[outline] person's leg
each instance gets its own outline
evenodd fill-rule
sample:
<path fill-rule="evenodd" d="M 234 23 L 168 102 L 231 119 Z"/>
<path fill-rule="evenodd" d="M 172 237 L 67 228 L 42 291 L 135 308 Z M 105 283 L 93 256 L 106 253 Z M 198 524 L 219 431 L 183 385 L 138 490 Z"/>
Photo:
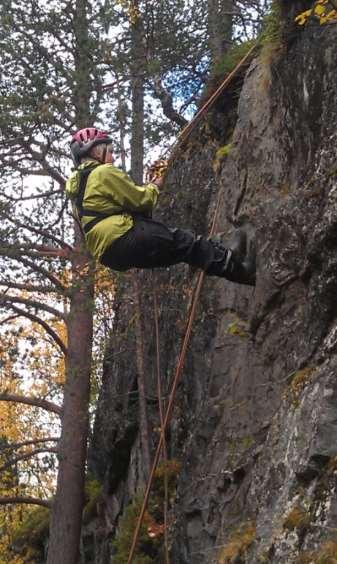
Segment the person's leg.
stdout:
<path fill-rule="evenodd" d="M 134 226 L 122 237 L 113 243 L 103 256 L 101 262 L 115 270 L 126 270 L 133 267 L 144 268 L 164 267 L 183 262 L 195 267 L 203 269 L 207 274 L 223 277 L 236 282 L 253 285 L 255 281 L 255 262 L 247 261 L 245 256 L 246 250 L 246 240 L 244 232 L 240 231 L 238 240 L 232 240 L 231 247 L 227 247 L 201 236 L 197 236 L 191 231 L 179 229 L 171 229 L 159 222 L 147 219 L 137 221 Z"/>
<path fill-rule="evenodd" d="M 183 262 L 202 269 L 206 270 L 219 252 L 214 244 L 206 238 L 199 236 L 188 230 L 167 227 L 163 224 L 153 220 L 136 220 L 132 229 L 112 244 L 102 257 L 102 263 L 115 269 L 123 270 L 134 267 L 143 268 L 164 267 Z"/>
<path fill-rule="evenodd" d="M 172 231 L 163 224 L 149 219 L 137 219 L 133 227 L 124 235 L 115 241 L 105 252 L 101 260 L 102 264 L 116 270 L 126 270 L 133 267 L 140 268 L 145 268 L 164 267 L 181 261 L 175 255 L 175 244 Z"/>

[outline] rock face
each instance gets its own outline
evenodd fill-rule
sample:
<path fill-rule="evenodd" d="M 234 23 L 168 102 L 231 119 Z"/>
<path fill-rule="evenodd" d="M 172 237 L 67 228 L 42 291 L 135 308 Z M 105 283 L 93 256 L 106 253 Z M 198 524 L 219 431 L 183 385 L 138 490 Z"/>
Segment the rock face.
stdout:
<path fill-rule="evenodd" d="M 332 562 L 337 553 L 336 521 L 337 511 L 337 157 L 337 26 L 312 25 L 295 31 L 290 24 L 276 49 L 265 49 L 246 74 L 238 102 L 234 93 L 227 93 L 174 162 L 158 212 L 167 224 L 190 228 L 207 234 L 220 191 L 220 209 L 216 230 L 228 236 L 235 226 L 255 225 L 258 255 L 257 285 L 254 289 L 211 277 L 205 280 L 183 375 L 178 391 L 169 437 L 169 455 L 182 463 L 170 532 L 172 564 L 196 564 L 236 562 L 259 563 Z M 113 534 L 119 515 L 144 479 L 138 428 L 137 370 L 135 344 L 134 307 L 129 275 L 122 276 L 117 302 L 115 330 L 106 360 L 91 450 L 90 468 L 105 483 L 101 537 L 97 537 L 96 562 L 111 562 L 107 535 Z M 181 265 L 156 272 L 141 272 L 145 371 L 150 428 L 158 427 L 156 392 L 156 361 L 152 298 L 153 286 L 157 289 L 159 305 L 162 387 L 166 396 L 179 350 L 195 275 L 188 267 Z M 284 2 L 289 23 L 294 16 Z M 294 12 L 305 3 L 292 3 Z M 227 146 L 225 151 L 216 153 L 219 146 Z"/>

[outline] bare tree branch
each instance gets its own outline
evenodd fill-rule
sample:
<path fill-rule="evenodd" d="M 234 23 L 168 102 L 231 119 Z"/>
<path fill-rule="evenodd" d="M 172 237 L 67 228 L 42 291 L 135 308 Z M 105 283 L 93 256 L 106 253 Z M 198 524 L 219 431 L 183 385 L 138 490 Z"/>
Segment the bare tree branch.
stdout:
<path fill-rule="evenodd" d="M 154 91 L 155 97 L 159 99 L 161 103 L 163 110 L 165 116 L 170 120 L 182 127 L 186 126 L 188 122 L 185 118 L 174 109 L 172 96 L 170 94 L 163 86 L 159 77 L 155 77 L 151 85 Z"/>
<path fill-rule="evenodd" d="M 20 316 L 16 315 L 11 315 L 13 316 L 9 316 L 0 321 L 0 325 L 3 325 L 9 322 L 18 318 Z"/>
<path fill-rule="evenodd" d="M 32 245 L 25 245 L 22 243 L 15 245 L 2 245 L 0 249 L 0 255 L 4 256 L 8 258 L 19 258 L 23 256 L 35 259 L 47 259 L 52 256 L 55 256 L 55 253 L 52 254 L 44 253 L 34 250 L 29 250 L 35 247 Z"/>
<path fill-rule="evenodd" d="M 29 154 L 31 155 L 32 159 L 41 165 L 42 169 L 60 185 L 63 189 L 65 185 L 65 180 L 63 176 L 53 167 L 47 162 L 46 157 L 46 151 L 42 152 L 39 152 L 33 149 L 30 143 L 23 140 L 23 145 Z"/>
<path fill-rule="evenodd" d="M 40 245 L 31 243 L 29 247 L 37 251 L 37 254 L 31 256 L 35 256 L 38 258 L 45 257 L 49 257 L 62 258 L 70 260 L 72 251 L 71 247 L 65 243 L 63 244 L 63 248 L 58 248 L 44 245 Z"/>
<path fill-rule="evenodd" d="M 0 452 L 7 450 L 14 450 L 22 447 L 41 443 L 46 442 L 57 442 L 59 441 L 59 437 L 43 437 L 45 438 L 27 440 L 27 441 L 16 443 L 7 444 L 3 446 L 0 446 Z"/>
<path fill-rule="evenodd" d="M 41 286 L 22 283 L 17 283 L 7 279 L 3 280 L 0 280 L 0 286 L 5 286 L 9 288 L 18 289 L 23 290 L 27 292 L 46 293 L 50 294 L 53 293 L 57 293 L 57 291 L 54 287 L 50 286 L 45 286 L 41 285 Z"/>
<path fill-rule="evenodd" d="M 49 453 L 58 454 L 58 448 L 52 447 L 48 448 L 43 448 L 35 449 L 27 453 L 18 456 L 12 459 L 0 467 L 0 473 L 3 472 L 18 462 L 30 459 L 32 457 L 38 454 L 45 453 Z"/>
<path fill-rule="evenodd" d="M 63 192 L 62 188 L 57 190 L 43 193 L 44 194 L 37 194 L 29 196 L 23 196 L 19 198 L 17 198 L 8 194 L 7 195 L 5 191 L 3 195 L 5 199 L 14 202 L 18 202 L 27 201 L 38 199 L 44 199 L 49 198 L 55 195 L 62 193 Z"/>
<path fill-rule="evenodd" d="M 56 276 L 51 273 L 46 269 L 40 265 L 38 265 L 25 257 L 19 255 L 13 256 L 9 256 L 5 254 L 7 253 L 2 253 L 2 249 L 0 247 L 0 253 L 8 257 L 6 258 L 13 258 L 27 267 L 40 274 L 44 277 L 49 279 L 62 293 L 65 291 L 65 288 L 61 282 Z"/>
<path fill-rule="evenodd" d="M 48 323 L 36 315 L 32 314 L 29 312 L 20 309 L 13 305 L 12 309 L 21 316 L 27 317 L 32 321 L 37 323 L 42 326 L 45 330 L 52 338 L 59 347 L 64 355 L 65 357 L 68 352 L 67 348 L 60 337 L 57 334 L 50 326 Z"/>
<path fill-rule="evenodd" d="M 62 247 L 67 249 L 72 250 L 72 246 L 67 243 L 51 234 L 49 230 L 36 228 L 29 224 L 29 218 L 26 218 L 26 223 L 22 223 L 21 221 L 16 220 L 12 217 L 7 214 L 3 213 L 3 216 L 9 221 L 18 227 L 24 229 L 26 229 L 31 232 L 41 236 L 46 237 Z M 56 248 L 51 250 L 56 251 Z"/>
<path fill-rule="evenodd" d="M 47 400 L 42 399 L 37 397 L 33 397 L 23 396 L 15 394 L 11 394 L 5 391 L 6 392 L 0 393 L 0 401 L 6 401 L 25 404 L 30 405 L 41 408 L 45 410 L 56 414 L 62 417 L 62 408 L 56 404 Z"/>
<path fill-rule="evenodd" d="M 7 306 L 12 307 L 12 305 L 17 303 L 26 305 L 27 307 L 31 307 L 36 309 L 45 311 L 50 314 L 57 318 L 59 318 L 65 321 L 67 317 L 63 313 L 56 309 L 44 303 L 37 301 L 24 298 L 17 296 L 11 296 L 7 294 L 0 296 L 0 306 Z M 27 313 L 30 314 L 30 312 Z"/>
<path fill-rule="evenodd" d="M 36 498 L 31 497 L 11 496 L 0 496 L 0 505 L 15 504 L 26 504 L 39 505 L 44 507 L 51 508 L 52 504 L 51 501 L 44 500 Z"/>

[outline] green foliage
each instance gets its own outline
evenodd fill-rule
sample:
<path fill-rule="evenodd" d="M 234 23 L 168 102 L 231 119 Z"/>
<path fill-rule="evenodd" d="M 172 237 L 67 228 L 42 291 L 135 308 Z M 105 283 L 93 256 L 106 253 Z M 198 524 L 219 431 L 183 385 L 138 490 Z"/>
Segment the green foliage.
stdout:
<path fill-rule="evenodd" d="M 124 564 L 127 562 L 131 547 L 134 533 L 142 506 L 143 496 L 136 496 L 131 503 L 126 509 L 120 520 L 117 538 L 113 544 L 114 549 L 113 560 L 114 564 Z M 152 525 L 153 521 L 148 512 L 145 512 L 144 518 L 140 530 L 135 553 L 135 561 L 139 564 L 148 564 L 155 562 L 154 557 L 156 553 L 155 541 L 148 536 L 148 528 Z"/>
<path fill-rule="evenodd" d="M 232 71 L 241 60 L 245 56 L 255 43 L 255 40 L 248 40 L 241 43 L 235 44 L 230 48 L 218 62 L 214 65 L 212 74 L 215 81 L 217 78 L 221 79 Z"/>
<path fill-rule="evenodd" d="M 91 499 L 96 498 L 101 493 L 102 489 L 102 485 L 98 480 L 94 479 L 88 478 L 85 484 L 85 494 L 86 502 L 90 501 Z"/>
<path fill-rule="evenodd" d="M 163 511 L 165 495 L 165 478 L 167 481 L 168 501 L 172 504 L 175 498 L 177 479 L 182 465 L 176 460 L 169 460 L 165 463 L 164 461 L 158 465 L 154 475 L 153 485 L 149 503 L 149 510 L 151 514 L 158 523 L 164 523 L 164 516 Z"/>
<path fill-rule="evenodd" d="M 102 485 L 99 481 L 92 479 L 88 479 L 85 484 L 85 499 L 86 501 L 83 513 L 83 522 L 88 523 L 91 519 L 95 517 L 97 513 L 97 504 L 100 498 L 102 491 Z"/>
<path fill-rule="evenodd" d="M 270 8 L 264 19 L 263 23 L 262 32 L 260 36 L 260 40 L 263 45 L 272 43 L 279 42 L 280 39 L 282 26 L 281 25 L 281 13 L 280 4 L 279 0 L 272 0 Z"/>
<path fill-rule="evenodd" d="M 31 510 L 26 517 L 21 525 L 15 530 L 13 537 L 13 548 L 15 552 L 20 554 L 23 558 L 23 562 L 33 562 L 37 564 L 44 561 L 44 544 L 48 536 L 49 530 L 49 519 L 50 509 L 43 507 L 38 507 Z"/>
<path fill-rule="evenodd" d="M 44 555 L 45 545 L 49 532 L 49 517 L 50 512 L 48 508 L 38 507 L 29 511 L 23 522 L 15 530 L 13 536 L 13 550 L 23 558 L 22 562 L 32 563 L 36 564 L 44 562 Z M 96 515 L 97 502 L 101 494 L 102 486 L 97 480 L 89 479 L 85 485 L 85 493 L 86 503 L 83 515 L 83 522 L 86 523 Z"/>
<path fill-rule="evenodd" d="M 215 158 L 213 162 L 213 171 L 218 172 L 224 159 L 230 154 L 232 147 L 232 143 L 228 143 L 228 144 L 218 148 L 215 154 Z"/>
<path fill-rule="evenodd" d="M 244 322 L 239 320 L 240 321 L 235 321 L 229 324 L 226 331 L 228 334 L 242 338 L 246 338 L 248 337 L 248 333 L 246 329 L 246 325 L 244 325 Z"/>
<path fill-rule="evenodd" d="M 232 144 L 230 143 L 228 144 L 223 146 L 219 148 L 216 152 L 216 158 L 221 159 L 222 159 L 230 154 L 232 148 Z"/>
<path fill-rule="evenodd" d="M 273 0 L 269 10 L 264 19 L 261 34 L 259 39 L 262 47 L 261 52 L 261 60 L 265 63 L 270 63 L 282 47 L 282 24 L 280 4 L 279 0 Z"/>
<path fill-rule="evenodd" d="M 135 560 L 138 564 L 147 564 L 153 562 L 160 562 L 163 551 L 164 517 L 163 511 L 165 495 L 165 477 L 166 477 L 168 489 L 168 499 L 171 505 L 175 497 L 177 478 L 180 472 L 181 464 L 175 460 L 171 460 L 160 464 L 155 472 L 153 484 L 147 510 L 145 513 L 136 547 Z M 127 562 L 133 538 L 134 533 L 140 513 L 143 501 L 143 495 L 137 495 L 126 509 L 120 520 L 118 530 L 117 537 L 113 544 L 114 550 L 113 560 L 114 564 L 124 564 Z"/>

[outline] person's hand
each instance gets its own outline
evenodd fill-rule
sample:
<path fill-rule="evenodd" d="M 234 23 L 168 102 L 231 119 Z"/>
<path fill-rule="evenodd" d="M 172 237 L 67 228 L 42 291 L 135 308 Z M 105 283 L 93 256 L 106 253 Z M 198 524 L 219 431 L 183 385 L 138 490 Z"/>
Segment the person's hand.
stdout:
<path fill-rule="evenodd" d="M 164 177 L 167 169 L 167 161 L 161 159 L 156 160 L 153 164 L 149 166 L 146 175 L 146 181 L 154 184 L 160 187 L 162 186 Z"/>

